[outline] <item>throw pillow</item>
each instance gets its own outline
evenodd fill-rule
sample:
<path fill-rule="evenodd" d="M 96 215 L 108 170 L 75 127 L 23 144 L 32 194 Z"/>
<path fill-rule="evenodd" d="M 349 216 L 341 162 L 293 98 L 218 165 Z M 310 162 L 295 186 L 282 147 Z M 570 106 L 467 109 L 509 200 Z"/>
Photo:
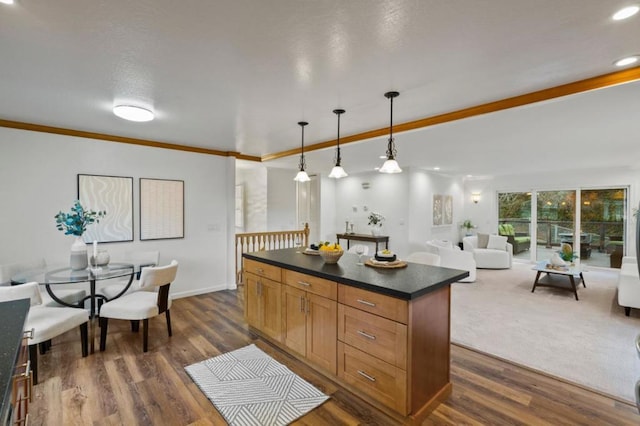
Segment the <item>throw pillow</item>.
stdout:
<path fill-rule="evenodd" d="M 494 235 L 489 235 L 487 247 L 489 249 L 506 250 L 507 237 L 503 236 Z"/>
<path fill-rule="evenodd" d="M 478 248 L 487 248 L 490 236 L 488 235 L 490 234 L 483 234 L 479 233 L 477 234 Z"/>

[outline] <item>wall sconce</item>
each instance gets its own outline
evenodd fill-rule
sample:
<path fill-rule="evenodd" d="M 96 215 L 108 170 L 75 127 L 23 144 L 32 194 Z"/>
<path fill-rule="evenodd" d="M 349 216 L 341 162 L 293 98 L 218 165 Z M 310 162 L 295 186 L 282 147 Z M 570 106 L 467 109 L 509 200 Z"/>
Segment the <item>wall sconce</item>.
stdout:
<path fill-rule="evenodd" d="M 471 198 L 473 202 L 473 203 L 477 204 L 479 202 L 480 198 L 480 193 L 478 192 L 473 192 Z"/>

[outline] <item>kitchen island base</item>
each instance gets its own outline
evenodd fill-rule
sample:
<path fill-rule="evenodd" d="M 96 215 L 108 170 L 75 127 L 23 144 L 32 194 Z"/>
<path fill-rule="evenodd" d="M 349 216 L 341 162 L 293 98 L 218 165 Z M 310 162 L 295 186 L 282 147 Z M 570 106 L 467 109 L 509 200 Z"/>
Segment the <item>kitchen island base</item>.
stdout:
<path fill-rule="evenodd" d="M 274 251 L 244 254 L 246 276 L 252 285 L 245 285 L 245 315 L 252 331 L 364 400 L 387 413 L 399 423 L 417 424 L 451 394 L 450 371 L 450 284 L 464 277 L 467 272 L 410 263 L 406 269 L 379 271 L 355 266 L 358 256 L 343 256 L 338 265 L 326 265 L 313 256 L 298 256 L 291 250 Z M 257 310 L 270 317 L 270 327 L 265 328 L 266 321 L 256 321 L 252 312 Z M 267 281 L 271 289 L 271 309 L 262 304 Z"/>

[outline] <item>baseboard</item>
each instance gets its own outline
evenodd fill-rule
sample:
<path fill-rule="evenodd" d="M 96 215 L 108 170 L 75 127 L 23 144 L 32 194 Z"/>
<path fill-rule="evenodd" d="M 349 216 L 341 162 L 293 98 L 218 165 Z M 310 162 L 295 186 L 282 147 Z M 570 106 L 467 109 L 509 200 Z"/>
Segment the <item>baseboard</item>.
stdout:
<path fill-rule="evenodd" d="M 232 289 L 225 284 L 221 284 L 216 286 L 196 289 L 187 291 L 179 292 L 171 292 L 171 298 L 176 299 L 187 297 L 203 294 L 220 291 L 224 290 L 228 290 Z"/>

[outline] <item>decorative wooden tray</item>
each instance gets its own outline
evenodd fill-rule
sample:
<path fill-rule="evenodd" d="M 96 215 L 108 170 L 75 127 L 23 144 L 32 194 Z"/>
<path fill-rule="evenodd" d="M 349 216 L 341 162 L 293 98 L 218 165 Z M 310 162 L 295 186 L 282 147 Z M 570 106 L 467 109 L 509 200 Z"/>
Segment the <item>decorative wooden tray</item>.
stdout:
<path fill-rule="evenodd" d="M 376 268 L 389 269 L 402 268 L 407 266 L 407 262 L 398 259 L 392 262 L 375 262 L 370 259 L 367 259 L 364 263 L 365 265 Z"/>

